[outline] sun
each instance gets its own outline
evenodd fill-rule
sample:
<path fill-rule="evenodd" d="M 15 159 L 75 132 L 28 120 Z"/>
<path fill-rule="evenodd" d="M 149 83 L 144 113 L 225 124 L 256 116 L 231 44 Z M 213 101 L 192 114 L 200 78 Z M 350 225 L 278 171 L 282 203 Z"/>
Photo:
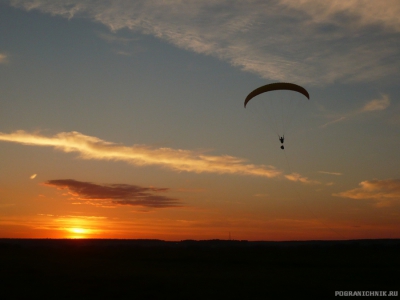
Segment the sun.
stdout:
<path fill-rule="evenodd" d="M 69 231 L 75 233 L 79 234 L 83 234 L 88 233 L 88 230 L 87 229 L 79 228 L 69 228 Z"/>
<path fill-rule="evenodd" d="M 69 233 L 70 231 L 71 235 L 69 235 L 69 238 L 76 239 L 88 238 L 88 235 L 90 235 L 91 231 L 90 229 L 82 228 L 78 227 L 75 227 L 71 228 L 66 228 Z"/>
<path fill-rule="evenodd" d="M 60 238 L 73 239 L 90 239 L 94 237 L 98 237 L 102 235 L 103 230 L 100 229 L 102 225 L 101 221 L 98 220 L 98 218 L 90 217 L 70 217 L 60 217 L 55 219 L 54 221 L 60 233 L 59 234 Z"/>

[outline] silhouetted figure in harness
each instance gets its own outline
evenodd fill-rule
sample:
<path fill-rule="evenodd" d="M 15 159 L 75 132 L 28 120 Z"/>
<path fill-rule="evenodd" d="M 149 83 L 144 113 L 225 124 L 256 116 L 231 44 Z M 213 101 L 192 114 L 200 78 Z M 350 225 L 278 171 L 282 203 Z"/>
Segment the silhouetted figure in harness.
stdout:
<path fill-rule="evenodd" d="M 279 139 L 281 143 L 282 144 L 280 148 L 283 149 L 284 149 L 284 144 L 283 146 L 284 140 L 284 134 L 283 136 L 279 136 Z"/>

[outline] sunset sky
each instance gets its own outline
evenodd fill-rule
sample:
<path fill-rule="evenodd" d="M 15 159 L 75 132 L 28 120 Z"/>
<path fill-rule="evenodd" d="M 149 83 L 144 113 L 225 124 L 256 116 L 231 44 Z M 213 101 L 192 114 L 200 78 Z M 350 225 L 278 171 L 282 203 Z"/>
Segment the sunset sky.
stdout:
<path fill-rule="evenodd" d="M 117 238 L 178 240 L 189 239 L 302 240 L 316 239 L 329 240 L 375 238 L 400 238 L 400 2 L 396 0 L 371 1 L 367 0 L 270 0 L 239 1 L 209 0 L 132 1 L 126 0 L 0 0 L 0 238 Z M 244 109 L 244 99 L 255 88 L 272 82 L 291 82 L 303 86 L 310 93 L 310 100 L 295 92 L 276 91 L 257 96 Z M 279 134 L 285 134 L 285 150 L 280 150 Z"/>

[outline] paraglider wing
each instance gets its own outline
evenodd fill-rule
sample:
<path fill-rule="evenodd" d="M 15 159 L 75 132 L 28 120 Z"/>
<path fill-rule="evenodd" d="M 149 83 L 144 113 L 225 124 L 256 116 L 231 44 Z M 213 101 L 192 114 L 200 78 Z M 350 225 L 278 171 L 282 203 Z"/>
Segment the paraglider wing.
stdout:
<path fill-rule="evenodd" d="M 309 93 L 302 87 L 298 85 L 291 83 L 271 83 L 273 84 L 268 84 L 260 87 L 252 91 L 246 98 L 244 103 L 244 107 L 246 107 L 247 103 L 253 98 L 258 95 L 266 92 L 278 90 L 289 90 L 301 93 L 302 94 L 309 99 Z"/>

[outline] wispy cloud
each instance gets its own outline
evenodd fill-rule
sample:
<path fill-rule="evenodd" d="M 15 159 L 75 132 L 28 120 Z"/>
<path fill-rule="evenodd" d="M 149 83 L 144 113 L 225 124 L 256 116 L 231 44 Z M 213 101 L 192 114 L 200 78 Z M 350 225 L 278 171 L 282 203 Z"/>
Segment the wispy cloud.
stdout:
<path fill-rule="evenodd" d="M 78 181 L 71 179 L 61 179 L 59 180 L 49 180 L 44 183 L 44 185 L 57 188 L 62 190 L 67 189 L 72 197 L 81 200 L 97 205 L 103 205 L 109 203 L 116 205 L 128 205 L 158 208 L 182 206 L 181 202 L 177 199 L 160 195 L 157 193 L 170 191 L 168 188 L 142 187 L 128 184 L 98 184 L 87 182 Z"/>
<path fill-rule="evenodd" d="M 2 53 L 0 53 L 0 64 L 8 62 L 7 61 L 7 55 Z"/>
<path fill-rule="evenodd" d="M 386 109 L 390 104 L 390 100 L 388 96 L 389 95 L 382 95 L 382 97 L 381 98 L 372 100 L 365 104 L 366 105 L 362 108 L 361 112 L 365 112 L 378 111 Z"/>
<path fill-rule="evenodd" d="M 290 7 L 303 11 L 312 18 L 313 22 L 318 23 L 339 22 L 341 17 L 345 15 L 354 17 L 348 21 L 359 27 L 372 25 L 374 24 L 383 26 L 393 31 L 400 31 L 400 21 L 398 17 L 400 13 L 400 6 L 397 0 L 387 0 L 378 2 L 365 0 L 347 0 L 349 1 L 333 0 L 324 2 L 313 0 L 281 0 L 280 2 Z"/>
<path fill-rule="evenodd" d="M 348 120 L 362 114 L 384 110 L 390 106 L 390 99 L 388 95 L 386 94 L 382 94 L 380 98 L 378 98 L 368 101 L 362 108 L 355 111 L 350 112 L 343 115 L 338 115 L 332 117 L 335 119 L 326 123 L 321 126 L 323 128 L 333 124 Z"/>
<path fill-rule="evenodd" d="M 120 50 L 116 50 L 113 52 L 119 55 L 126 56 L 130 56 L 133 54 L 130 52 L 128 52 Z"/>
<path fill-rule="evenodd" d="M 372 199 L 378 201 L 377 206 L 388 206 L 393 204 L 393 201 L 400 201 L 400 179 L 388 179 L 384 180 L 376 180 L 362 181 L 359 185 L 360 187 L 354 189 L 332 195 L 336 196 L 354 199 Z"/>
<path fill-rule="evenodd" d="M 115 33 L 111 33 L 99 32 L 96 34 L 103 40 L 110 44 L 114 45 L 115 49 L 112 51 L 118 55 L 129 56 L 133 55 L 134 53 L 143 52 L 145 48 L 136 43 L 133 48 L 130 44 L 138 39 L 124 37 L 120 36 Z M 127 47 L 129 44 L 129 48 Z"/>
<path fill-rule="evenodd" d="M 264 78 L 272 80 L 292 81 L 305 84 L 320 84 L 338 81 L 367 81 L 379 78 L 387 78 L 398 72 L 400 66 L 398 41 L 400 30 L 400 2 L 396 0 L 368 1 L 364 0 L 336 0 L 328 1 L 306 0 L 281 0 L 229 1 L 225 0 L 171 1 L 141 0 L 136 1 L 122 0 L 117 1 L 79 0 L 60 1 L 42 0 L 10 0 L 11 5 L 29 10 L 35 9 L 54 15 L 60 15 L 70 19 L 76 16 L 88 18 L 106 25 L 114 32 L 126 28 L 134 32 L 152 35 L 184 49 L 207 55 L 211 55 L 249 72 L 255 73 Z"/>
<path fill-rule="evenodd" d="M 63 152 L 74 152 L 79 153 L 81 158 L 88 159 L 125 161 L 134 165 L 142 166 L 147 165 L 157 165 L 177 171 L 182 171 L 200 173 L 234 174 L 258 176 L 271 178 L 280 176 L 282 173 L 271 166 L 248 164 L 242 159 L 228 155 L 218 156 L 207 155 L 201 152 L 187 150 L 166 148 L 153 148 L 143 145 L 134 145 L 129 147 L 108 142 L 95 137 L 84 135 L 78 132 L 63 132 L 51 137 L 47 137 L 42 135 L 23 131 L 17 131 L 9 134 L 0 133 L 0 141 L 5 141 L 18 143 L 28 145 L 52 147 Z"/>
<path fill-rule="evenodd" d="M 340 176 L 344 174 L 337 172 L 318 171 L 318 172 L 318 173 L 331 175 Z"/>
<path fill-rule="evenodd" d="M 114 43 L 126 45 L 134 40 L 131 38 L 121 37 L 114 34 L 99 32 L 98 35 L 99 37 L 109 43 Z"/>
<path fill-rule="evenodd" d="M 321 128 L 324 128 L 333 124 L 341 122 L 347 119 L 347 116 L 340 116 L 342 117 L 337 117 L 333 120 L 326 123 L 322 125 L 321 124 Z"/>
<path fill-rule="evenodd" d="M 319 184 L 320 182 L 313 180 L 312 180 L 297 173 L 290 173 L 292 174 L 285 175 L 285 178 L 291 181 L 304 183 L 307 184 Z"/>

